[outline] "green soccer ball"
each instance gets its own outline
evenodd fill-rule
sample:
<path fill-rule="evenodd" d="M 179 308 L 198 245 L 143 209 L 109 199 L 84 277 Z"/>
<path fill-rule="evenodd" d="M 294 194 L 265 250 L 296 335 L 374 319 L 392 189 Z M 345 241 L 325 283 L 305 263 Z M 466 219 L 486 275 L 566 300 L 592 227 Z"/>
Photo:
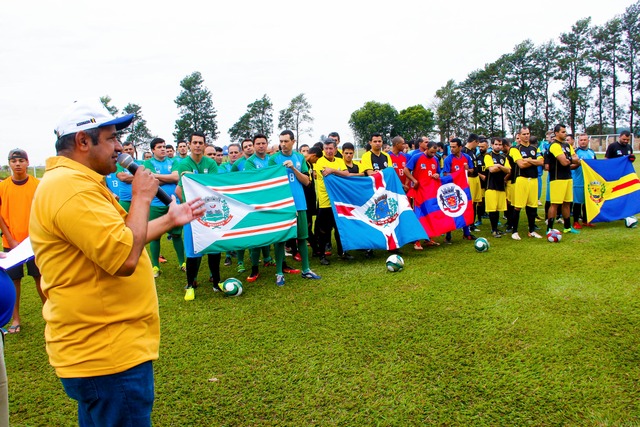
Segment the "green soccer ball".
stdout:
<path fill-rule="evenodd" d="M 397 272 L 401 271 L 404 267 L 404 261 L 402 257 L 396 254 L 393 254 L 388 257 L 386 261 L 386 266 L 388 271 L 393 272 Z"/>
<path fill-rule="evenodd" d="M 227 296 L 239 296 L 242 294 L 243 290 L 242 282 L 235 278 L 226 279 L 221 285 L 220 290 Z"/>
<path fill-rule="evenodd" d="M 481 237 L 476 239 L 474 243 L 474 247 L 477 252 L 486 252 L 488 251 L 490 246 L 489 241 L 485 238 Z"/>

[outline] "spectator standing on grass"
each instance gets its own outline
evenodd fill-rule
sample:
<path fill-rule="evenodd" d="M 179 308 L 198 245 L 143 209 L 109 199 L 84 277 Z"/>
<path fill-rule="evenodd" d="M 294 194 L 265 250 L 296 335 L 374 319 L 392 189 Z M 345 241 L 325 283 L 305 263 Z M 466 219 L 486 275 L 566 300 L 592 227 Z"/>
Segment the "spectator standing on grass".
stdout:
<path fill-rule="evenodd" d="M 43 309 L 46 347 L 50 362 L 61 381 L 68 396 L 78 402 L 78 421 L 81 426 L 101 425 L 142 427 L 151 425 L 151 413 L 154 400 L 154 382 L 152 361 L 158 359 L 160 330 L 158 302 L 150 259 L 144 245 L 174 227 L 184 224 L 204 214 L 203 201 L 197 200 L 179 205 L 173 202 L 167 215 L 149 222 L 149 208 L 158 188 L 158 182 L 149 171 L 140 167 L 133 180 L 131 206 L 128 214 L 118 203 L 104 184 L 104 176 L 115 170 L 117 155 L 122 151 L 117 132 L 131 124 L 134 114 L 115 119 L 97 99 L 95 102 L 75 103 L 64 112 L 55 130 L 57 137 L 56 148 L 57 156 L 47 159 L 45 174 L 35 194 L 29 226 L 31 241 L 37 263 L 42 273 L 42 288 L 47 300 Z"/>
<path fill-rule="evenodd" d="M 145 168 L 153 173 L 153 176 L 160 182 L 160 187 L 169 195 L 175 195 L 176 187 L 178 180 L 177 174 L 172 173 L 172 166 L 173 162 L 166 157 L 165 139 L 155 138 L 149 143 L 153 154 L 152 158 L 144 162 Z M 179 268 L 186 272 L 185 254 L 182 233 L 182 225 L 168 231 L 171 238 L 172 243 L 177 256 Z M 149 245 L 154 277 L 158 277 L 161 272 L 159 264 L 160 250 L 161 249 L 160 238 L 151 241 Z M 150 209 L 149 221 L 151 221 L 167 214 L 169 207 L 167 206 L 156 197 L 154 197 Z"/>
<path fill-rule="evenodd" d="M 178 187 L 176 187 L 176 193 L 181 202 L 185 202 L 185 197 L 182 188 L 182 179 L 185 174 L 217 174 L 218 170 L 216 162 L 212 159 L 204 155 L 206 140 L 204 133 L 200 132 L 194 132 L 190 135 L 189 142 L 190 155 L 173 165 L 172 173 L 178 178 Z M 202 259 L 202 255 L 195 256 L 191 257 L 187 255 L 185 265 L 187 283 L 185 287 L 185 300 L 190 301 L 195 299 L 195 289 L 197 286 L 197 279 Z M 210 282 L 212 282 L 214 291 L 218 290 L 217 286 L 220 281 L 220 267 L 221 253 L 207 255 L 208 265 L 210 272 Z M 190 232 L 190 227 L 186 226 L 184 232 Z"/>
<path fill-rule="evenodd" d="M 29 220 L 33 199 L 40 180 L 28 174 L 29 161 L 26 151 L 19 149 L 12 149 L 8 156 L 9 166 L 12 172 L 11 177 L 0 182 L 0 227 L 2 234 L 4 252 L 9 252 L 29 236 Z M 24 269 L 26 264 L 28 274 L 34 279 L 37 291 L 44 305 L 45 298 L 41 288 L 41 275 L 33 258 L 24 263 L 9 268 L 6 272 L 12 280 L 15 287 L 16 299 L 13 311 L 12 322 L 8 329 L 8 333 L 19 333 L 21 329 L 20 303 L 21 289 L 21 281 L 24 276 Z"/>

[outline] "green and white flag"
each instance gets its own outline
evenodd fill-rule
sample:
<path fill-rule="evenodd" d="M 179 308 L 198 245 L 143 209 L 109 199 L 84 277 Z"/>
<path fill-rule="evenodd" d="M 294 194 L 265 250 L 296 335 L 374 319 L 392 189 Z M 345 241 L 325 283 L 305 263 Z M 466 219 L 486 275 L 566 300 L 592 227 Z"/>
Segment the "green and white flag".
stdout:
<path fill-rule="evenodd" d="M 189 246 L 190 236 L 194 245 L 186 248 L 188 255 L 191 248 L 196 255 L 259 247 L 288 240 L 297 236 L 297 213 L 285 168 L 279 165 L 255 170 L 221 174 L 184 174 L 182 180 L 186 201 L 199 197 L 205 201 L 206 212 L 202 217 L 190 222 L 191 236 L 185 235 L 185 244 Z M 190 232 L 186 226 L 185 234 Z"/>

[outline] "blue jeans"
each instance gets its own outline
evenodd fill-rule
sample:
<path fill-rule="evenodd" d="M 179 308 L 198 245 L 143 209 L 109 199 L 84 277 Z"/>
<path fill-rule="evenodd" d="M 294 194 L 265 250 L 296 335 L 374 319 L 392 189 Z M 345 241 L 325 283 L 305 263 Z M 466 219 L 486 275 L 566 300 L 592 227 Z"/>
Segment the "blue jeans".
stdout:
<path fill-rule="evenodd" d="M 123 426 L 138 427 L 151 426 L 151 413 L 154 400 L 154 382 L 152 361 L 148 361 L 121 373 L 103 376 L 80 378 L 60 378 L 67 395 L 71 398 L 78 401 L 78 418 L 79 426 Z"/>

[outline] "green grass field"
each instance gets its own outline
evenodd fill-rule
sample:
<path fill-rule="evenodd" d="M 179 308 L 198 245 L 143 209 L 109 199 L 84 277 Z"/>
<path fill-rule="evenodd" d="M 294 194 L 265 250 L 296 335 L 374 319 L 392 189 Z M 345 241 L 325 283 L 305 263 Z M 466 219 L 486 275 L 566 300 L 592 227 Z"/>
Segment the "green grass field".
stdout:
<path fill-rule="evenodd" d="M 156 362 L 156 401 L 152 421 L 159 426 L 415 426 L 422 425 L 497 426 L 558 426 L 640 426 L 640 306 L 638 252 L 639 229 L 626 229 L 621 221 L 567 236 L 558 244 L 530 240 L 489 239 L 492 246 L 488 253 L 476 253 L 471 242 L 462 241 L 460 232 L 455 232 L 453 244 L 418 252 L 408 245 L 402 249 L 407 269 L 398 273 L 385 273 L 386 252 L 377 250 L 375 259 L 365 260 L 360 252 L 352 263 L 333 258 L 331 266 L 320 266 L 314 258 L 312 268 L 324 278 L 320 281 L 306 281 L 290 275 L 284 288 L 274 286 L 274 268 L 262 268 L 261 279 L 251 285 L 231 267 L 222 267 L 223 277 L 239 276 L 245 285 L 243 295 L 234 299 L 211 291 L 204 262 L 194 302 L 183 301 L 184 274 L 178 270 L 171 244 L 164 239 L 162 253 L 170 259 L 157 282 L 162 322 L 161 358 Z M 67 426 L 76 425 L 75 402 L 68 399 L 47 360 L 39 301 L 30 279 L 23 286 L 22 333 L 6 337 L 6 357 L 9 377 L 11 422 L 12 426 Z M 477 236 L 489 235 L 487 223 Z"/>

